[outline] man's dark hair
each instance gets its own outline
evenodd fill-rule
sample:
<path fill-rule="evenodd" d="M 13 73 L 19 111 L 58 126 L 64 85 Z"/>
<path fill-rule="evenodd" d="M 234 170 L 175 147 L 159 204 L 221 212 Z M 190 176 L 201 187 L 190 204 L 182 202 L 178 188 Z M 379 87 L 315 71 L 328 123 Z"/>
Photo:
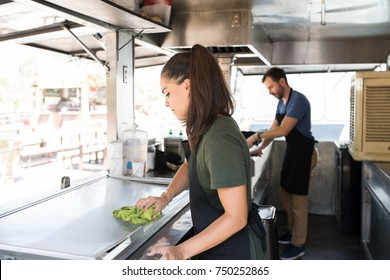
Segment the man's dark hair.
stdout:
<path fill-rule="evenodd" d="M 284 70 L 280 68 L 276 67 L 274 67 L 267 70 L 267 71 L 264 75 L 262 79 L 263 84 L 265 80 L 268 76 L 269 77 L 274 81 L 277 82 L 283 77 L 288 85 L 286 74 Z"/>

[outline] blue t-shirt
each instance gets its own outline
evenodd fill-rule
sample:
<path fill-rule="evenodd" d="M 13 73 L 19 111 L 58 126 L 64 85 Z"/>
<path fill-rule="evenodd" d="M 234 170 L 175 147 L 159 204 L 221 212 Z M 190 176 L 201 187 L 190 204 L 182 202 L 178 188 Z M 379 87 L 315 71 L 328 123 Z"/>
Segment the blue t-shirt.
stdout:
<path fill-rule="evenodd" d="M 276 114 L 285 114 L 287 116 L 297 119 L 298 121 L 295 127 L 300 133 L 309 138 L 314 139 L 311 132 L 311 107 L 309 102 L 305 95 L 299 92 L 292 90 L 286 109 L 282 99 L 279 100 L 277 107 Z"/>

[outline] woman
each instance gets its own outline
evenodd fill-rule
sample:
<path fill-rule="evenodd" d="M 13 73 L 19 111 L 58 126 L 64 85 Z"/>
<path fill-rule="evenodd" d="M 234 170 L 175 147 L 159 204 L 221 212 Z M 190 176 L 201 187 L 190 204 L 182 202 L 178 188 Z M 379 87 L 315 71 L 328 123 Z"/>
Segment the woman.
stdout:
<path fill-rule="evenodd" d="M 179 169 L 165 192 L 159 197 L 150 197 L 138 200 L 136 206 L 147 210 L 152 204 L 156 206 L 155 212 L 162 210 L 173 198 L 189 186 L 190 191 L 190 204 L 194 234 L 191 238 L 176 246 L 157 246 L 152 248 L 148 255 L 161 254 L 161 259 L 262 259 L 264 255 L 261 246 L 261 241 L 247 225 L 248 213 L 251 208 L 250 163 L 249 151 L 245 140 L 238 126 L 231 116 L 234 110 L 232 97 L 216 58 L 205 47 L 195 44 L 189 52 L 175 54 L 162 69 L 160 81 L 166 104 L 181 122 L 185 123 L 191 150 L 190 162 L 185 162 Z"/>

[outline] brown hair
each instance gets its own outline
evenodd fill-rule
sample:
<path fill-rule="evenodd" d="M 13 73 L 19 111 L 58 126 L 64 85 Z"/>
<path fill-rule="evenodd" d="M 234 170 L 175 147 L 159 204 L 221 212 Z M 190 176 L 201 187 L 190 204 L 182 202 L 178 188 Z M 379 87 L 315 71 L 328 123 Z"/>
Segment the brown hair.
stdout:
<path fill-rule="evenodd" d="M 286 84 L 288 84 L 286 74 L 284 70 L 280 68 L 276 67 L 274 67 L 267 70 L 267 71 L 264 75 L 262 79 L 263 84 L 265 80 L 268 77 L 270 77 L 273 81 L 278 82 L 279 82 L 281 78 L 284 78 L 286 82 Z"/>
<path fill-rule="evenodd" d="M 218 116 L 222 115 L 231 116 L 234 111 L 234 105 L 232 95 L 223 75 L 222 71 L 216 59 L 208 49 L 200 45 L 196 44 L 191 48 L 190 52 L 186 52 L 175 54 L 165 65 L 162 70 L 161 75 L 170 80 L 176 81 L 177 85 L 183 83 L 185 79 L 190 79 L 190 99 L 188 113 L 186 119 L 186 130 L 190 144 L 191 150 L 195 149 L 203 136 Z"/>

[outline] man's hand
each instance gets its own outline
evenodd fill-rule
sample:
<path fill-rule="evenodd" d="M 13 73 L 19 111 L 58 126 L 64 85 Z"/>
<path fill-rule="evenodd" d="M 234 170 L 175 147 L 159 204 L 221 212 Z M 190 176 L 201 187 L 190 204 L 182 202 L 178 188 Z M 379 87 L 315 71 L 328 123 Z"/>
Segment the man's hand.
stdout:
<path fill-rule="evenodd" d="M 259 147 L 260 148 L 255 149 L 251 151 L 250 150 L 250 155 L 253 156 L 260 156 L 258 157 L 262 156 L 263 152 L 263 148 Z"/>
<path fill-rule="evenodd" d="M 246 139 L 247 143 L 247 144 L 249 148 L 253 146 L 255 143 L 256 142 L 260 140 L 258 137 L 258 135 L 259 134 L 255 133 Z"/>

